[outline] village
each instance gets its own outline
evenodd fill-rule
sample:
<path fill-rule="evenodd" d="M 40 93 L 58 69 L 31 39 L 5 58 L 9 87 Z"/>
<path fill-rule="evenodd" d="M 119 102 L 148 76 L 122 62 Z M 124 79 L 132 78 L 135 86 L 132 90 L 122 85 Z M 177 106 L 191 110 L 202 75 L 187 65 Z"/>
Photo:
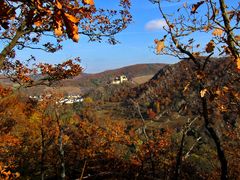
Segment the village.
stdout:
<path fill-rule="evenodd" d="M 84 100 L 84 99 L 83 95 L 77 94 L 73 94 L 75 95 L 67 95 L 61 98 L 57 101 L 56 100 L 56 104 L 62 104 L 60 105 L 66 104 L 70 104 L 83 102 Z M 111 84 L 115 85 L 119 85 L 127 81 L 128 81 L 128 79 L 126 75 L 119 75 L 121 76 L 116 76 L 113 80 L 112 82 L 111 80 Z M 40 102 L 44 100 L 44 98 L 47 98 L 48 99 L 52 97 L 52 94 L 49 94 L 45 95 L 30 95 L 29 98 L 33 100 L 38 101 Z"/>
<path fill-rule="evenodd" d="M 56 104 L 70 104 L 77 103 L 85 101 L 84 100 L 83 96 L 79 95 L 67 95 L 69 96 L 64 96 L 64 97 L 57 101 L 56 100 Z M 37 95 L 33 96 L 29 96 L 29 98 L 37 101 L 43 101 L 44 98 L 43 97 L 43 95 Z M 44 96 L 45 98 L 49 98 L 52 97 L 52 94 L 48 94 Z"/>

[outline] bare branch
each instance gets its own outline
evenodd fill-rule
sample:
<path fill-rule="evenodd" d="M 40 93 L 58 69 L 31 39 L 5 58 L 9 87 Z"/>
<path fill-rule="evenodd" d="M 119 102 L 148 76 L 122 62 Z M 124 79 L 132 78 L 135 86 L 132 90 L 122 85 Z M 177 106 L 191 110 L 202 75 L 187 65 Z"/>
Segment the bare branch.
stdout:
<path fill-rule="evenodd" d="M 160 12 L 164 19 L 169 29 L 168 33 L 171 35 L 171 38 L 176 47 L 177 48 L 181 51 L 180 52 L 188 56 L 190 60 L 191 59 L 200 69 L 200 63 L 198 62 L 193 54 L 182 47 L 176 38 L 176 34 L 175 36 L 172 31 L 173 27 L 172 29 L 170 22 L 167 17 L 163 11 L 161 7 L 161 4 L 159 0 L 158 5 L 158 7 Z"/>

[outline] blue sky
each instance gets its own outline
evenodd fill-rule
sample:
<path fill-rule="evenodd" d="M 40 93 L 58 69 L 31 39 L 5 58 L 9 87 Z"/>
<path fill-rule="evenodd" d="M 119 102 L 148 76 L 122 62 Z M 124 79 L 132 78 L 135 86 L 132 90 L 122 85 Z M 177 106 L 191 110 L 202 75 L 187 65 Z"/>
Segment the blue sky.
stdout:
<path fill-rule="evenodd" d="M 53 54 L 50 54 L 39 51 L 33 50 L 25 50 L 17 53 L 19 58 L 26 57 L 26 55 L 30 55 L 31 53 L 37 56 L 40 61 L 56 63 L 72 58 L 79 56 L 81 59 L 81 64 L 84 68 L 86 73 L 93 73 L 100 72 L 105 70 L 112 69 L 134 64 L 147 63 L 171 63 L 176 62 L 168 57 L 162 57 L 158 56 L 153 53 L 154 50 L 149 47 L 154 45 L 154 38 L 161 38 L 164 31 L 162 30 L 146 30 L 145 26 L 148 22 L 156 19 L 160 19 L 160 15 L 156 6 L 152 4 L 147 0 L 132 0 L 132 4 L 131 13 L 133 17 L 133 23 L 129 25 L 127 29 L 117 35 L 116 34 L 116 39 L 120 41 L 120 43 L 116 45 L 111 45 L 103 41 L 102 43 L 88 42 L 88 37 L 80 36 L 79 42 L 75 43 L 70 40 L 65 41 L 63 44 L 63 50 Z M 119 0 L 95 0 L 96 7 L 100 7 L 117 8 Z"/>
<path fill-rule="evenodd" d="M 121 43 L 114 46 L 104 42 L 100 43 L 92 42 L 88 43 L 88 37 L 80 36 L 79 43 L 75 43 L 70 40 L 65 41 L 63 44 L 63 50 L 53 54 L 49 54 L 39 51 L 33 51 L 29 50 L 26 54 L 26 51 L 19 52 L 18 57 L 24 57 L 28 54 L 34 54 L 42 61 L 56 63 L 79 56 L 81 59 L 81 63 L 87 73 L 93 73 L 100 72 L 105 70 L 112 69 L 134 64 L 147 63 L 174 63 L 178 61 L 172 57 L 162 56 L 158 56 L 153 53 L 154 49 L 149 48 L 154 45 L 154 39 L 158 38 L 159 40 L 164 35 L 164 31 L 160 27 L 163 22 L 158 20 L 162 19 L 158 10 L 157 6 L 151 3 L 147 0 L 132 0 L 132 4 L 131 13 L 133 17 L 133 23 L 125 30 L 117 35 L 115 36 Z M 118 4 L 118 0 L 95 0 L 96 7 L 101 7 L 116 8 Z M 183 2 L 171 4 L 164 2 L 163 6 L 165 12 L 169 12 L 179 7 Z M 189 4 L 192 3 L 197 2 L 197 0 L 186 0 Z M 237 2 L 237 0 L 226 0 L 230 2 Z M 208 37 L 201 37 L 202 40 Z"/>
<path fill-rule="evenodd" d="M 167 57 L 160 57 L 154 54 L 152 48 L 149 48 L 154 45 L 154 39 L 162 36 L 164 30 L 156 30 L 150 31 L 145 29 L 146 24 L 150 21 L 161 18 L 157 7 L 149 2 L 148 0 L 132 0 L 132 6 L 131 11 L 133 18 L 133 23 L 125 30 L 117 35 L 115 36 L 121 43 L 113 46 L 106 43 L 88 43 L 84 37 L 80 38 L 80 43 L 71 47 L 67 45 L 65 46 L 66 52 L 63 56 L 68 57 L 72 54 L 78 54 L 81 58 L 83 67 L 86 69 L 86 72 L 98 72 L 103 71 L 108 69 L 112 69 L 133 64 L 146 63 L 170 63 L 177 62 Z M 95 0 L 96 6 L 106 6 L 110 8 L 114 7 L 118 4 L 116 0 Z M 69 49 L 70 51 L 66 50 Z"/>

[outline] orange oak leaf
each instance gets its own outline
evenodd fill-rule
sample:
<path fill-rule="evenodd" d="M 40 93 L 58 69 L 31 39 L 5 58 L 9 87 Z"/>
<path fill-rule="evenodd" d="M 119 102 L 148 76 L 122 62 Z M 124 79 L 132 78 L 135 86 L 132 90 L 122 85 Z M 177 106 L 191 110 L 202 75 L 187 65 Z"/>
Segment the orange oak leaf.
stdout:
<path fill-rule="evenodd" d="M 64 13 L 64 14 L 68 20 L 69 20 L 74 23 L 78 23 L 80 19 L 79 19 L 74 16 L 67 13 Z"/>
<path fill-rule="evenodd" d="M 74 23 L 73 28 L 73 32 L 72 39 L 74 42 L 78 42 L 79 39 L 78 28 Z"/>
<path fill-rule="evenodd" d="M 54 32 L 56 36 L 61 36 L 63 33 L 63 23 L 61 17 L 61 12 L 59 9 L 55 14 L 55 25 Z"/>
<path fill-rule="evenodd" d="M 236 35 L 234 38 L 237 40 L 235 41 L 240 41 L 240 35 Z"/>
<path fill-rule="evenodd" d="M 43 22 L 39 20 L 40 21 L 35 21 L 34 24 L 35 26 L 40 27 L 43 23 Z"/>
<path fill-rule="evenodd" d="M 159 54 L 160 54 L 164 47 L 165 47 L 164 42 L 164 40 L 155 40 L 156 45 L 157 43 L 156 48 L 156 53 Z"/>
<path fill-rule="evenodd" d="M 237 60 L 237 69 L 240 70 L 240 57 L 238 57 Z"/>
<path fill-rule="evenodd" d="M 58 27 L 54 29 L 54 32 L 56 36 L 61 36 L 63 33 L 62 28 L 63 27 L 59 26 Z"/>
<path fill-rule="evenodd" d="M 58 9 L 62 9 L 62 4 L 57 0 L 56 1 L 56 3 L 55 4 Z"/>
<path fill-rule="evenodd" d="M 78 29 L 77 22 L 80 20 L 75 17 L 69 14 L 65 13 L 63 15 L 64 23 L 66 27 L 66 30 L 68 35 L 74 42 L 78 42 L 79 38 Z"/>
<path fill-rule="evenodd" d="M 212 33 L 213 36 L 222 36 L 222 35 L 224 31 L 221 29 L 216 28 Z"/>
<path fill-rule="evenodd" d="M 208 32 L 210 28 L 210 27 L 211 26 L 207 25 L 203 27 L 203 30 L 206 32 Z"/>
<path fill-rule="evenodd" d="M 83 3 L 86 4 L 90 5 L 94 5 L 94 0 L 83 0 Z"/>

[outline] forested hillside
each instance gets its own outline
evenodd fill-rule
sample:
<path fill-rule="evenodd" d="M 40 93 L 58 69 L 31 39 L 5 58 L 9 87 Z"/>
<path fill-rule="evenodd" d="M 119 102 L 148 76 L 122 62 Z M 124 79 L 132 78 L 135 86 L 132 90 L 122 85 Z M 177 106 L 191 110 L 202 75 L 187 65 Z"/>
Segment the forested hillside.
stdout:
<path fill-rule="evenodd" d="M 15 0 L 0 0 L 0 180 L 31 179 L 35 180 L 68 179 L 145 180 L 238 180 L 240 172 L 240 39 L 239 31 L 240 13 L 240 2 L 223 0 L 198 0 L 194 1 L 156 0 L 141 1 L 133 0 L 104 1 L 98 0 L 39 0 L 35 1 Z M 95 74 L 85 74 L 80 60 L 99 60 L 92 65 L 98 66 L 118 60 L 118 64 L 130 64 L 133 57 L 140 58 L 139 64 Z M 155 63 L 151 64 L 140 64 L 144 62 L 150 62 L 154 59 L 170 64 Z M 123 40 L 123 44 L 119 43 L 118 37 Z M 153 44 L 149 47 L 149 41 Z M 81 45 L 75 44 L 80 41 Z"/>

